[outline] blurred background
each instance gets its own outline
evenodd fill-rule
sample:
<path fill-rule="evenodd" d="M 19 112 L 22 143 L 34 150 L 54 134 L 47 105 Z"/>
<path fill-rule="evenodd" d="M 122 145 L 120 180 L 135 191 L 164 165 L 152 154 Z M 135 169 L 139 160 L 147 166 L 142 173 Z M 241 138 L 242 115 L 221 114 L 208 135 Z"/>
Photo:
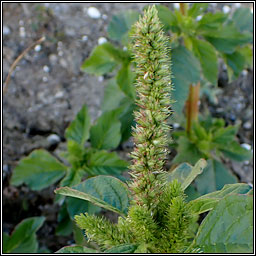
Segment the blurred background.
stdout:
<path fill-rule="evenodd" d="M 65 245 L 72 243 L 72 236 L 67 237 L 54 235 L 57 223 L 56 218 L 58 207 L 53 205 L 54 194 L 52 189 L 45 189 L 39 192 L 32 192 L 25 186 L 16 187 L 8 185 L 13 169 L 21 158 L 38 148 L 44 148 L 54 153 L 61 149 L 65 146 L 64 131 L 84 103 L 87 105 L 93 122 L 101 115 L 101 105 L 107 76 L 93 76 L 81 71 L 81 66 L 84 60 L 88 57 L 95 46 L 111 40 L 108 36 L 107 28 L 112 16 L 122 10 L 136 10 L 141 12 L 146 3 L 3 3 L 3 78 L 6 79 L 9 69 L 16 58 L 30 45 L 44 35 L 46 40 L 32 48 L 20 61 L 13 72 L 6 92 L 3 97 L 3 230 L 8 233 L 24 218 L 43 215 L 47 218 L 45 224 L 38 234 L 39 246 L 55 251 Z M 229 84 L 226 67 L 220 64 L 219 66 L 217 102 L 214 103 L 206 100 L 212 116 L 224 118 L 227 124 L 241 124 L 238 134 L 239 142 L 248 148 L 252 149 L 253 135 L 253 71 L 249 69 L 243 70 L 238 78 Z M 239 163 L 227 162 L 231 170 L 239 176 L 242 182 L 253 183 L 253 160 Z M 251 4 L 237 3 L 209 3 L 209 11 L 217 9 L 227 12 L 233 12 L 242 6 L 252 7 Z M 172 3 L 163 3 L 170 9 L 178 8 Z"/>

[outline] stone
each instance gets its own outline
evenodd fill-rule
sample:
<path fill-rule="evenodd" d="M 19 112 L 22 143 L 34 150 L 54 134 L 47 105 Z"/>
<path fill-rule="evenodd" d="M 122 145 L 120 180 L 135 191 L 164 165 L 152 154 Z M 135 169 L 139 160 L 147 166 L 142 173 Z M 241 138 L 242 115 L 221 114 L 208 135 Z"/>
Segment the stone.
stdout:
<path fill-rule="evenodd" d="M 94 19 L 97 19 L 101 17 L 101 13 L 100 12 L 97 8 L 93 7 L 89 7 L 87 11 L 87 13 L 89 16 L 90 17 Z"/>

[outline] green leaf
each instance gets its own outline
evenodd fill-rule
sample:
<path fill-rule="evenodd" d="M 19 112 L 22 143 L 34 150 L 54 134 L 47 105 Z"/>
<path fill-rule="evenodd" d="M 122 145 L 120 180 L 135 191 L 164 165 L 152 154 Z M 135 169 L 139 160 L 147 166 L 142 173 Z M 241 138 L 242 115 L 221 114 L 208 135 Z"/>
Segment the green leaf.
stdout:
<path fill-rule="evenodd" d="M 221 52 L 230 54 L 234 52 L 235 51 L 237 46 L 241 46 L 245 44 L 253 42 L 252 41 L 252 34 L 248 32 L 240 33 L 235 26 L 231 25 L 227 25 L 227 26 L 220 27 L 219 29 L 211 32 L 206 32 L 203 34 L 206 40 L 210 42 L 217 50 Z"/>
<path fill-rule="evenodd" d="M 207 8 L 208 7 L 208 3 L 194 3 L 190 9 L 188 11 L 188 16 L 194 17 L 194 18 L 203 13 Z"/>
<path fill-rule="evenodd" d="M 215 143 L 220 144 L 224 144 L 228 143 L 234 139 L 236 134 L 237 134 L 239 127 L 238 125 L 234 126 L 230 126 L 232 125 L 229 126 L 224 128 L 225 127 L 222 127 L 216 130 L 216 131 L 213 135 L 213 137 L 212 142 Z"/>
<path fill-rule="evenodd" d="M 112 149 L 116 148 L 119 144 L 121 139 L 121 124 L 119 120 L 118 119 L 118 111 L 114 110 L 110 111 L 108 111 L 103 113 L 98 119 L 96 124 L 91 127 L 90 134 L 91 143 L 94 148 L 103 149 Z"/>
<path fill-rule="evenodd" d="M 106 253 L 134 253 L 135 251 L 138 247 L 138 245 L 132 244 L 124 244 L 120 245 L 113 247 L 112 248 L 105 251 L 103 252 Z"/>
<path fill-rule="evenodd" d="M 158 12 L 158 16 L 160 21 L 164 26 L 164 30 L 175 29 L 177 30 L 178 28 L 178 24 L 177 19 L 174 13 L 169 9 L 166 6 L 162 5 L 156 5 L 157 10 Z"/>
<path fill-rule="evenodd" d="M 96 205 L 112 211 L 117 213 L 123 216 L 127 213 L 129 202 L 129 192 L 125 184 L 119 180 L 113 177 L 100 175 L 101 176 L 94 177 L 87 180 L 72 188 L 66 187 L 59 188 L 55 190 L 55 193 L 82 199 L 90 202 Z"/>
<path fill-rule="evenodd" d="M 120 88 L 129 98 L 134 99 L 135 99 L 135 88 L 134 84 L 135 78 L 135 73 L 131 71 L 130 66 L 130 65 L 125 63 L 122 67 L 117 74 L 117 79 L 116 77 L 117 83 Z"/>
<path fill-rule="evenodd" d="M 108 34 L 111 39 L 120 41 L 125 38 L 126 38 L 129 31 L 132 25 L 137 21 L 139 17 L 139 13 L 136 11 L 131 10 L 128 10 L 124 11 L 112 16 L 112 18 L 108 26 L 107 30 Z"/>
<path fill-rule="evenodd" d="M 246 63 L 246 59 L 245 58 L 239 51 L 236 51 L 231 54 L 223 54 L 225 61 L 227 64 L 233 71 L 235 78 L 238 78 L 241 72 L 245 67 Z"/>
<path fill-rule="evenodd" d="M 253 33 L 253 15 L 251 12 L 250 8 L 245 7 L 244 7 L 237 8 L 232 17 L 232 21 L 236 24 L 235 25 L 241 32 L 248 31 L 252 33 Z"/>
<path fill-rule="evenodd" d="M 82 145 L 86 142 L 89 137 L 90 121 L 90 117 L 88 111 L 88 107 L 87 109 L 86 105 L 83 105 L 82 109 L 80 110 L 76 116 L 76 117 L 71 123 L 67 129 L 66 128 L 65 135 L 66 139 L 75 141 L 79 144 Z"/>
<path fill-rule="evenodd" d="M 70 246 L 66 246 L 57 251 L 56 253 L 87 253 L 85 254 L 92 253 L 98 253 L 100 252 L 94 249 L 85 247 L 85 246 L 76 245 L 72 245 Z"/>
<path fill-rule="evenodd" d="M 66 167 L 62 164 L 55 158 L 51 154 L 44 150 L 34 150 L 29 156 L 22 159 L 16 167 L 12 176 L 11 180 L 11 184 L 15 186 L 22 185 L 20 184 L 24 183 L 29 186 L 30 189 L 35 190 L 40 190 L 44 188 L 48 187 L 53 184 L 57 181 L 62 178 L 66 171 Z"/>
<path fill-rule="evenodd" d="M 181 136 L 178 140 L 178 146 L 177 150 L 178 152 L 174 159 L 173 158 L 173 163 L 177 163 L 188 162 L 193 165 L 201 158 L 203 157 L 203 154 L 200 152 L 195 144 L 191 143 L 189 139 L 185 136 Z"/>
<path fill-rule="evenodd" d="M 182 188 L 185 190 L 193 181 L 199 174 L 201 174 L 207 163 L 206 162 L 204 159 L 200 159 L 195 165 L 194 167 L 186 163 L 184 163 L 175 168 L 170 174 L 167 174 L 167 177 L 166 177 L 168 181 L 172 181 L 172 180 L 176 179 L 182 184 Z"/>
<path fill-rule="evenodd" d="M 184 47 L 180 45 L 180 46 L 172 50 L 171 54 L 172 64 L 173 79 L 172 80 L 174 86 L 173 97 L 176 102 L 173 106 L 174 112 L 181 114 L 186 100 L 188 95 L 189 89 L 189 85 L 192 83 L 197 83 L 200 79 L 200 65 L 198 61 L 193 54 Z M 183 71 L 186 70 L 186 72 Z"/>
<path fill-rule="evenodd" d="M 203 221 L 199 228 L 198 232 L 195 239 L 195 245 L 201 247 L 204 253 L 253 253 L 253 197 L 246 195 L 228 195 L 222 199 Z"/>
<path fill-rule="evenodd" d="M 103 44 L 95 47 L 92 52 L 89 58 L 87 58 L 84 62 L 81 67 L 82 70 L 87 72 L 88 73 L 96 75 L 103 75 L 110 72 L 116 67 L 118 63 L 121 63 L 123 59 L 123 55 L 122 51 L 114 47 L 112 44 L 108 43 Z"/>
<path fill-rule="evenodd" d="M 224 187 L 220 190 L 204 195 L 194 200 L 189 202 L 189 206 L 193 211 L 194 212 L 199 214 L 212 210 L 221 199 L 228 195 L 233 194 L 246 194 L 250 192 L 252 190 L 250 186 L 246 184 L 241 183 L 238 183 L 234 184 L 230 184 L 224 185 Z"/>
<path fill-rule="evenodd" d="M 102 107 L 101 109 L 104 111 L 109 111 L 114 109 L 118 107 L 119 106 L 121 101 L 126 97 L 125 95 L 119 87 L 116 81 L 116 79 L 111 79 L 106 86 L 104 92 L 104 96 L 103 100 Z"/>
<path fill-rule="evenodd" d="M 127 170 L 128 163 L 125 161 L 120 159 L 118 155 L 114 152 L 110 153 L 104 150 L 100 150 L 102 151 L 92 151 L 89 155 L 87 164 L 88 168 L 87 172 L 88 172 L 92 175 L 96 176 L 97 175 L 119 175 L 126 170 Z"/>
<path fill-rule="evenodd" d="M 35 233 L 36 233 L 38 229 L 42 226 L 44 221 L 45 221 L 45 217 L 33 217 L 22 220 L 18 225 L 17 225 L 9 238 L 7 244 L 5 244 L 5 253 L 36 253 L 38 248 L 38 244 Z"/>
<path fill-rule="evenodd" d="M 204 15 L 200 21 L 198 21 L 198 25 L 197 29 L 200 31 L 201 29 L 202 31 L 209 30 L 213 30 L 218 29 L 221 24 L 226 20 L 228 16 L 225 14 L 221 12 L 212 13 L 210 12 Z"/>
<path fill-rule="evenodd" d="M 205 78 L 210 82 L 215 85 L 217 84 L 218 72 L 218 61 L 216 52 L 213 46 L 209 43 L 205 41 L 194 38 L 192 40 L 193 46 L 193 50 L 195 54 L 198 58 L 201 64 L 201 67 Z"/>
<path fill-rule="evenodd" d="M 67 209 L 66 202 L 63 204 L 62 204 L 57 216 L 58 224 L 55 230 L 55 234 L 58 236 L 69 236 L 72 232 L 73 225 L 68 212 Z"/>
<path fill-rule="evenodd" d="M 207 161 L 207 165 L 202 174 L 198 176 L 195 182 L 199 193 L 202 195 L 218 190 L 222 189 L 225 184 L 232 184 L 237 182 L 237 178 L 220 162 L 214 159 L 210 159 Z"/>
<path fill-rule="evenodd" d="M 218 149 L 223 153 L 225 157 L 229 158 L 236 161 L 247 161 L 251 159 L 252 158 L 252 154 L 251 150 L 248 150 L 242 147 L 241 147 L 239 143 L 235 141 L 232 141 L 224 145 L 218 145 Z"/>

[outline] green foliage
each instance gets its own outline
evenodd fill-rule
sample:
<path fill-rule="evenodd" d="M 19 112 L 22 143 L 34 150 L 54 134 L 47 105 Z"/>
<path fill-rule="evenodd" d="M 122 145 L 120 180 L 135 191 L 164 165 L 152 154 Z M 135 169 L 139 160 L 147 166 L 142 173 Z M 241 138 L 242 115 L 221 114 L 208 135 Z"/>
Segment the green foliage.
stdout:
<path fill-rule="evenodd" d="M 72 245 L 74 246 L 66 246 L 57 251 L 56 253 L 98 253 L 98 251 L 94 249 L 88 248 L 84 246 Z"/>
<path fill-rule="evenodd" d="M 17 225 L 11 235 L 10 237 L 7 233 L 2 233 L 4 234 L 3 239 L 4 237 L 3 246 L 3 252 L 6 253 L 37 253 L 38 251 L 38 243 L 36 235 L 36 233 L 40 228 L 43 224 L 45 220 L 45 217 L 33 217 L 25 219 Z"/>

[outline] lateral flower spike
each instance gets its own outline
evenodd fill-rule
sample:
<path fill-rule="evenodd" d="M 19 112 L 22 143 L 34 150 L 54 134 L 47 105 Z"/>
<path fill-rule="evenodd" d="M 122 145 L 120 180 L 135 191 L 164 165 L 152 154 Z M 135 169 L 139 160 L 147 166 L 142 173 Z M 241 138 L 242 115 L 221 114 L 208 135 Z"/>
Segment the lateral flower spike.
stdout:
<path fill-rule="evenodd" d="M 166 123 L 171 111 L 170 106 L 171 102 L 170 93 L 172 89 L 171 83 L 170 56 L 168 45 L 169 38 L 164 34 L 163 27 L 159 20 L 156 7 L 153 5 L 146 10 L 143 17 L 140 17 L 139 21 L 133 26 L 131 35 L 132 41 L 131 48 L 136 66 L 136 73 L 137 77 L 135 87 L 136 85 L 137 98 L 136 103 L 140 109 L 134 112 L 136 126 L 133 130 L 133 134 L 135 146 L 134 151 L 130 154 L 133 159 L 133 163 L 130 167 L 133 181 L 130 185 L 134 193 L 136 203 L 139 205 L 147 205 L 150 209 L 161 190 L 162 182 L 157 180 L 156 174 L 161 173 L 168 153 L 167 146 L 167 135 L 170 128 Z"/>

